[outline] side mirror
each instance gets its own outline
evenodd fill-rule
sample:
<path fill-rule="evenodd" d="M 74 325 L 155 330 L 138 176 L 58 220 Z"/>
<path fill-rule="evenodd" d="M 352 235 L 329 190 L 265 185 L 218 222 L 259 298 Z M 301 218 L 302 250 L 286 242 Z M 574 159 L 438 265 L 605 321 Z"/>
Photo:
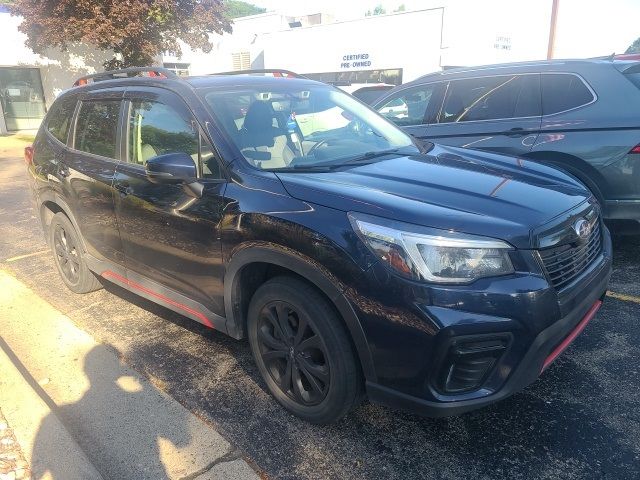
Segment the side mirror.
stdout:
<path fill-rule="evenodd" d="M 194 160 L 187 153 L 181 152 L 176 152 L 159 155 L 151 158 L 147 161 L 145 169 L 147 177 L 152 183 L 161 184 L 179 184 L 183 183 L 188 184 L 196 182 L 197 170 Z"/>

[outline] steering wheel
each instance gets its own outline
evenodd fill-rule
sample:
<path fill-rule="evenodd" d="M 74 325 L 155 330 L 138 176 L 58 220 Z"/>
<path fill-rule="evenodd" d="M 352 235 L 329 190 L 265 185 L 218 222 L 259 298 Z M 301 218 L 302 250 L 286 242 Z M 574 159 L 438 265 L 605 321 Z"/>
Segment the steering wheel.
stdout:
<path fill-rule="evenodd" d="M 328 143 L 328 139 L 323 139 L 325 140 L 321 140 L 310 148 L 306 155 L 309 156 L 313 155 L 317 149 L 323 145 L 329 144 Z"/>

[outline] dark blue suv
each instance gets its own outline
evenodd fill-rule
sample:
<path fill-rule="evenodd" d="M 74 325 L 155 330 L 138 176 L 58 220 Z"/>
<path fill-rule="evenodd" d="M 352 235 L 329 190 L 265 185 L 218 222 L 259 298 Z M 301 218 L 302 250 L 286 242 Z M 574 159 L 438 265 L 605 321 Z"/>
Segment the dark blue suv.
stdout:
<path fill-rule="evenodd" d="M 595 315 L 603 300 L 611 270 L 611 243 L 596 200 L 582 184 L 557 169 L 518 158 L 417 142 L 355 98 L 327 85 L 289 75 L 278 77 L 262 74 L 179 78 L 161 69 L 133 69 L 85 77 L 55 101 L 25 157 L 38 212 L 63 282 L 76 293 L 90 292 L 107 280 L 237 339 L 247 338 L 266 387 L 285 408 L 308 421 L 321 424 L 339 419 L 363 398 L 433 416 L 462 413 L 506 397 L 534 381 Z"/>

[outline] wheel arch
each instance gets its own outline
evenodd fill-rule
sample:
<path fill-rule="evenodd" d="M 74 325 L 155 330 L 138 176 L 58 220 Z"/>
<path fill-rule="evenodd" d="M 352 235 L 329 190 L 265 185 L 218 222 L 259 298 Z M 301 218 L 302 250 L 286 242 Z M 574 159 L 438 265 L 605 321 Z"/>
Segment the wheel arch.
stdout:
<path fill-rule="evenodd" d="M 600 171 L 584 160 L 577 156 L 565 153 L 552 151 L 535 151 L 526 153 L 521 157 L 545 164 L 558 167 L 576 177 L 587 186 L 604 208 L 605 195 L 609 188 L 607 181 Z"/>
<path fill-rule="evenodd" d="M 274 246 L 250 246 L 236 252 L 232 257 L 227 267 L 224 280 L 224 297 L 227 331 L 235 338 L 243 338 L 246 334 L 246 315 L 249 302 L 254 292 L 269 276 L 267 272 L 271 269 L 277 274 L 292 274 L 299 277 L 319 290 L 336 310 L 346 327 L 358 356 L 360 365 L 365 378 L 370 381 L 376 381 L 376 377 L 371 353 L 362 327 L 352 307 L 343 294 L 344 288 L 338 288 L 340 281 L 331 278 L 331 274 L 315 261 L 296 252 L 283 251 Z"/>
<path fill-rule="evenodd" d="M 72 224 L 82 245 L 83 252 L 87 252 L 86 246 L 78 224 L 69 205 L 58 195 L 49 195 L 45 194 L 40 197 L 40 206 L 39 215 L 45 237 L 48 243 L 48 232 L 53 216 L 58 213 L 64 213 Z"/>

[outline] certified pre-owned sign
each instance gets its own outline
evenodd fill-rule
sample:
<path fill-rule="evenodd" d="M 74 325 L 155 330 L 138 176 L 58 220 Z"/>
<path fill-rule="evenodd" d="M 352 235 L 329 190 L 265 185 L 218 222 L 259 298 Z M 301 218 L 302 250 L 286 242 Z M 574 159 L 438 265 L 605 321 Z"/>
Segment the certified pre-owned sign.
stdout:
<path fill-rule="evenodd" d="M 370 67 L 371 65 L 370 57 L 368 53 L 361 53 L 359 54 L 351 54 L 343 55 L 341 63 L 340 68 L 345 69 L 353 68 Z"/>

